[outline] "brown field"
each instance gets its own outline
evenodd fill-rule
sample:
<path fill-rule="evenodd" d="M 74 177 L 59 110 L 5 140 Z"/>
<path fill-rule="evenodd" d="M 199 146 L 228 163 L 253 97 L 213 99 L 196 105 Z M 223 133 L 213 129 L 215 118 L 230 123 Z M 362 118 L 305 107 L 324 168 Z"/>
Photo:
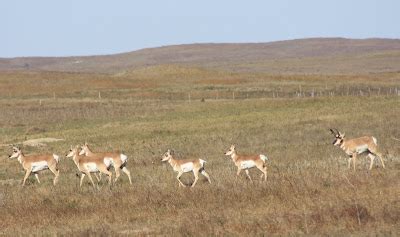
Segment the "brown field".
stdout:
<path fill-rule="evenodd" d="M 68 235 L 89 236 L 105 235 L 189 235 L 202 236 L 219 235 L 238 236 L 271 235 L 400 236 L 400 140 L 400 92 L 400 73 L 395 71 L 374 73 L 328 74 L 272 74 L 255 70 L 251 72 L 183 65 L 167 64 L 120 71 L 115 74 L 30 71 L 6 71 L 0 72 L 0 170 L 0 235 L 12 236 L 25 235 Z M 128 166 L 132 174 L 133 186 L 129 185 L 127 177 L 122 173 L 119 182 L 109 188 L 104 177 L 97 190 L 93 190 L 87 178 L 80 190 L 76 168 L 71 159 L 64 157 L 71 145 L 81 144 L 88 141 L 95 151 L 115 150 L 122 151 L 129 156 Z M 59 166 L 61 174 L 58 186 L 52 187 L 52 174 L 48 171 L 41 173 L 41 185 L 31 175 L 25 187 L 20 186 L 24 173 L 18 161 L 7 159 L 12 150 L 8 145 L 40 138 L 58 138 L 63 140 L 36 147 L 24 146 L 25 154 L 54 153 L 62 156 Z M 378 161 L 372 171 L 368 171 L 369 159 L 363 155 L 359 157 L 356 171 L 348 170 L 344 151 L 332 146 L 333 137 L 328 130 L 335 126 L 350 138 L 365 135 L 375 135 L 387 168 L 382 168 Z M 212 179 L 212 185 L 201 177 L 195 188 L 179 188 L 171 167 L 160 162 L 161 156 L 168 148 L 173 149 L 179 158 L 199 157 L 207 161 L 205 166 Z M 255 181 L 252 185 L 243 173 L 236 179 L 236 169 L 232 161 L 223 155 L 232 143 L 236 144 L 239 154 L 265 153 L 268 157 L 268 182 L 262 183 L 259 179 L 260 172 L 254 169 L 249 172 Z M 193 182 L 193 174 L 184 174 L 182 180 L 188 184 Z"/>

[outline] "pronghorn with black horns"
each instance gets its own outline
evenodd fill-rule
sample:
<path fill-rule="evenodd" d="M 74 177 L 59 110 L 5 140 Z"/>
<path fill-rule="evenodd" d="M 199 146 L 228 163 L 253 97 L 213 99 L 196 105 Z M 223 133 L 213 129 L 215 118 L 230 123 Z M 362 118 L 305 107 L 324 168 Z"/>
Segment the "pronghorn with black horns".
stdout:
<path fill-rule="evenodd" d="M 174 158 L 170 149 L 168 149 L 164 154 L 161 159 L 162 162 L 168 161 L 168 162 L 172 167 L 174 171 L 178 173 L 177 177 L 176 177 L 179 183 L 178 184 L 179 188 L 181 186 L 185 187 L 186 185 L 181 182 L 180 178 L 183 173 L 190 172 L 192 171 L 194 175 L 195 179 L 191 187 L 194 187 L 197 182 L 199 177 L 199 173 L 200 173 L 205 177 L 206 177 L 209 183 L 211 183 L 210 177 L 204 168 L 204 163 L 205 165 L 206 161 L 201 159 L 190 159 L 178 160 Z"/>
<path fill-rule="evenodd" d="M 126 167 L 128 159 L 127 155 L 121 153 L 113 152 L 106 152 L 96 153 L 92 152 L 87 143 L 85 141 L 85 143 L 81 148 L 79 155 L 84 155 L 90 157 L 99 157 L 107 159 L 105 160 L 110 160 L 113 167 L 114 167 L 116 175 L 114 182 L 116 182 L 120 176 L 120 169 L 127 175 L 129 180 L 130 184 L 132 184 L 130 172 Z"/>
<path fill-rule="evenodd" d="M 59 171 L 57 166 L 60 158 L 57 154 L 47 155 L 25 155 L 19 147 L 13 146 L 13 153 L 8 157 L 11 159 L 16 158 L 20 163 L 26 172 L 22 184 L 24 187 L 26 180 L 30 174 L 34 174 L 39 184 L 41 183 L 38 176 L 38 172 L 49 169 L 55 176 L 53 181 L 53 185 L 56 185 L 59 175 Z"/>
<path fill-rule="evenodd" d="M 342 133 L 336 129 L 330 129 L 331 133 L 335 136 L 335 140 L 333 141 L 333 145 L 339 147 L 349 156 L 348 161 L 348 167 L 350 170 L 351 162 L 352 160 L 353 164 L 353 170 L 355 170 L 356 160 L 358 154 L 367 153 L 367 156 L 371 159 L 369 169 L 370 170 L 372 169 L 375 157 L 379 157 L 383 168 L 386 168 L 382 156 L 382 154 L 378 152 L 377 143 L 377 139 L 372 136 L 365 136 L 353 139 L 345 139 L 345 133 Z"/>
<path fill-rule="evenodd" d="M 255 167 L 257 167 L 262 173 L 260 177 L 261 179 L 264 175 L 264 181 L 268 180 L 267 179 L 267 170 L 266 161 L 268 160 L 267 156 L 262 154 L 256 155 L 238 155 L 235 148 L 235 145 L 231 145 L 231 146 L 227 152 L 223 153 L 227 156 L 230 156 L 232 160 L 237 167 L 238 168 L 237 172 L 237 176 L 239 176 L 241 171 L 241 170 L 245 170 L 247 177 L 251 180 L 249 181 L 254 182 L 249 174 L 249 169 Z"/>

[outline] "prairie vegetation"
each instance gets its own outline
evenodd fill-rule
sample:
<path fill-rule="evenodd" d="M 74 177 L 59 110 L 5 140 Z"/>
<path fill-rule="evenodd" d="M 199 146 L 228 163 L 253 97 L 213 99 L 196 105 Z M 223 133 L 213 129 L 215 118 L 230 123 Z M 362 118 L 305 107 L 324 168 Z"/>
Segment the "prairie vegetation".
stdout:
<path fill-rule="evenodd" d="M 0 235 L 199 235 L 203 236 L 216 235 L 375 235 L 396 236 L 400 234 L 400 142 L 394 138 L 400 139 L 400 72 L 393 70 L 376 73 L 317 73 L 310 74 L 274 73 L 257 70 L 230 70 L 231 64 L 221 67 L 168 63 L 168 64 L 126 68 L 115 73 L 53 72 L 29 70 L 0 72 L 0 160 Z M 132 176 L 132 187 L 124 174 L 110 190 L 105 177 L 99 184 L 99 190 L 94 190 L 88 180 L 79 189 L 78 171 L 72 160 L 64 157 L 71 145 L 83 144 L 86 140 L 95 151 L 122 151 L 129 156 L 128 166 Z M 61 156 L 59 184 L 53 188 L 51 172 L 47 171 L 40 173 L 41 184 L 37 183 L 34 176 L 29 178 L 25 187 L 20 186 L 24 173 L 18 161 L 8 159 L 11 149 L 7 144 L 20 144 L 26 141 L 40 141 L 41 146 L 23 146 L 24 154 L 55 153 Z M 350 138 L 366 135 L 376 136 L 387 167 L 383 170 L 378 161 L 372 170 L 368 172 L 369 158 L 359 155 L 356 172 L 347 169 L 347 158 L 343 151 L 332 145 L 333 138 L 328 128 L 338 128 Z M 201 176 L 195 188 L 178 188 L 175 174 L 169 164 L 161 163 L 161 155 L 168 149 L 173 149 L 177 158 L 200 158 L 207 161 L 205 167 L 211 178 L 211 185 Z M 251 184 L 244 173 L 236 179 L 236 166 L 223 153 L 234 143 L 239 154 L 267 154 L 268 182 L 260 182 L 258 170 L 249 171 L 255 183 Z M 182 180 L 186 185 L 193 182 L 193 174 L 183 174 Z M 296 66 L 298 62 L 288 61 L 289 65 Z M 239 62 L 255 68 L 259 66 Z"/>
<path fill-rule="evenodd" d="M 287 234 L 369 234 L 398 235 L 400 218 L 399 193 L 400 143 L 391 137 L 399 137 L 400 96 L 351 96 L 293 97 L 253 99 L 196 100 L 160 99 L 158 93 L 172 89 L 178 92 L 186 91 L 186 82 L 174 81 L 166 75 L 167 83 L 156 77 L 144 91 L 155 91 L 153 99 L 133 99 L 124 96 L 126 84 L 119 85 L 117 76 L 49 73 L 38 72 L 28 75 L 17 73 L 3 73 L 0 80 L 2 96 L 7 90 L 12 94 L 10 98 L 6 95 L 1 99 L 0 132 L 1 144 L 18 143 L 28 139 L 51 137 L 63 139 L 40 147 L 24 147 L 25 153 L 55 153 L 64 157 L 70 146 L 88 141 L 95 150 L 123 150 L 129 157 L 128 166 L 132 172 L 133 186 L 124 175 L 110 191 L 105 178 L 99 185 L 99 191 L 94 191 L 87 181 L 80 190 L 76 168 L 71 159 L 63 158 L 59 165 L 61 172 L 58 186 L 52 188 L 51 175 L 48 171 L 41 173 L 42 184 L 38 185 L 32 175 L 25 188 L 19 187 L 23 174 L 20 164 L 15 160 L 8 160 L 9 146 L 1 147 L 3 164 L 0 168 L 0 207 L 2 215 L 0 223 L 1 233 L 7 235 L 26 234 L 105 235 L 132 234 L 228 235 Z M 378 164 L 370 173 L 367 169 L 368 158 L 360 157 L 356 172 L 347 169 L 345 154 L 331 144 L 333 139 L 329 131 L 329 127 L 337 127 L 351 137 L 366 135 L 375 135 L 384 154 L 387 167 L 384 171 Z M 161 155 L 170 147 L 181 158 L 197 157 L 207 160 L 206 167 L 213 181 L 211 185 L 201 178 L 194 189 L 178 188 L 175 176 L 168 164 L 161 164 Z M 264 153 L 271 159 L 267 162 L 269 175 L 266 183 L 259 182 L 257 171 L 251 171 L 255 184 L 250 184 L 243 173 L 239 179 L 235 178 L 236 169 L 232 161 L 223 155 L 232 143 L 236 144 L 239 154 Z M 250 84 L 260 88 L 275 84 L 286 90 L 294 90 L 309 81 L 319 88 L 334 87 L 335 83 L 347 83 L 339 78 L 293 76 L 288 80 L 278 77 L 271 79 L 260 76 L 254 80 L 236 84 L 237 88 L 247 88 Z M 388 80 L 368 80 L 378 76 L 354 77 L 354 81 L 383 88 L 398 84 L 398 74 L 380 75 Z M 104 88 L 110 89 L 101 100 L 84 93 Z M 35 88 L 36 82 L 20 91 L 19 86 L 29 84 L 32 80 L 48 81 L 47 87 Z M 192 174 L 183 175 L 183 182 L 190 184 L 193 180 Z M 206 82 L 221 76 L 205 74 L 203 78 Z M 123 83 L 133 83 L 126 74 Z M 229 88 L 233 84 L 221 83 L 220 87 Z M 50 95 L 58 88 L 56 100 Z M 37 103 L 39 98 L 43 99 L 42 104 Z M 196 80 L 186 75 L 189 80 Z"/>

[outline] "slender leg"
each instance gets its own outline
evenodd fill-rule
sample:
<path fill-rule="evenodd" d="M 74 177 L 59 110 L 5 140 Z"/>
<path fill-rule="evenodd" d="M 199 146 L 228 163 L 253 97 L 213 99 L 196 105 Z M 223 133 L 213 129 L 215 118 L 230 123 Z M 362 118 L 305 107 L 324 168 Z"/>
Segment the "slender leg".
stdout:
<path fill-rule="evenodd" d="M 194 187 L 198 180 L 199 176 L 198 173 L 200 172 L 197 170 L 193 170 L 193 172 L 195 179 L 191 187 Z"/>
<path fill-rule="evenodd" d="M 91 182 L 93 186 L 93 188 L 96 188 L 95 184 L 90 174 L 90 172 L 86 172 L 86 174 L 89 178 L 89 179 Z"/>
<path fill-rule="evenodd" d="M 267 181 L 267 168 L 265 165 L 264 169 L 263 173 L 264 171 L 264 181 Z"/>
<path fill-rule="evenodd" d="M 183 185 L 181 186 L 185 187 L 187 186 L 183 184 L 180 180 L 180 178 L 183 173 L 184 172 L 179 172 L 177 176 L 177 179 L 180 185 Z"/>
<path fill-rule="evenodd" d="M 131 176 L 130 172 L 126 167 L 125 165 L 122 169 L 122 170 L 128 177 L 130 183 L 132 186 Z"/>
<path fill-rule="evenodd" d="M 101 173 L 94 173 L 94 175 L 99 183 L 101 180 Z"/>
<path fill-rule="evenodd" d="M 25 186 L 26 179 L 28 178 L 31 173 L 31 169 L 29 168 L 26 172 L 25 177 L 24 177 L 22 186 Z"/>
<path fill-rule="evenodd" d="M 103 173 L 107 175 L 109 180 L 109 184 L 111 187 L 112 183 L 112 171 L 111 173 L 108 169 L 107 171 L 107 167 L 103 166 L 98 166 L 98 168 L 101 173 L 99 173 L 99 174 Z"/>
<path fill-rule="evenodd" d="M 202 175 L 206 177 L 209 183 L 211 184 L 211 180 L 209 174 L 203 169 L 201 172 Z"/>
<path fill-rule="evenodd" d="M 348 169 L 351 169 L 351 165 L 352 157 L 349 157 L 348 160 Z"/>
<path fill-rule="evenodd" d="M 120 175 L 120 171 L 119 168 L 120 170 L 119 166 L 116 166 L 114 167 L 116 175 L 114 182 L 114 183 L 117 182 L 118 178 L 119 180 Z"/>
<path fill-rule="evenodd" d="M 368 156 L 369 157 L 371 161 L 370 160 L 370 165 L 369 170 L 372 170 L 375 157 L 372 153 L 369 153 Z"/>
<path fill-rule="evenodd" d="M 250 180 L 253 184 L 253 181 L 250 175 L 249 174 L 249 170 L 247 169 L 246 168 L 245 172 L 247 176 Z"/>
<path fill-rule="evenodd" d="M 39 177 L 37 173 L 35 173 L 35 176 L 39 184 L 40 184 L 40 182 Z"/>
<path fill-rule="evenodd" d="M 256 167 L 263 173 L 260 175 L 260 179 L 262 180 L 263 175 L 264 177 L 264 181 L 268 180 L 267 179 L 267 168 L 264 163 L 261 167 L 261 165 Z"/>
<path fill-rule="evenodd" d="M 50 171 L 55 175 L 55 177 L 53 181 L 53 185 L 55 186 L 57 184 L 59 175 L 59 170 L 55 167 L 49 166 Z"/>
<path fill-rule="evenodd" d="M 385 166 L 382 155 L 381 153 L 375 152 L 374 154 L 379 157 L 381 163 L 383 168 L 385 169 Z"/>
<path fill-rule="evenodd" d="M 85 173 L 82 173 L 81 176 L 80 183 L 80 187 L 82 187 L 82 185 L 85 175 Z"/>

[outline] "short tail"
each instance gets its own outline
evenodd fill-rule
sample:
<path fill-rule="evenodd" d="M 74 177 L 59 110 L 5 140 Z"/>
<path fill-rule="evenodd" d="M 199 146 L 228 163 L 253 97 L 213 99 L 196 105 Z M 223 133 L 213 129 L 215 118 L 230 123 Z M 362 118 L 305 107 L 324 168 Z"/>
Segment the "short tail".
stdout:
<path fill-rule="evenodd" d="M 374 137 L 372 137 L 373 141 L 375 144 L 376 146 L 377 144 L 377 139 Z"/>
<path fill-rule="evenodd" d="M 53 154 L 53 158 L 55 159 L 58 164 L 59 162 L 60 158 L 61 157 L 55 154 Z"/>
<path fill-rule="evenodd" d="M 260 159 L 262 159 L 264 163 L 268 160 L 269 160 L 267 156 L 262 154 L 260 154 Z"/>

